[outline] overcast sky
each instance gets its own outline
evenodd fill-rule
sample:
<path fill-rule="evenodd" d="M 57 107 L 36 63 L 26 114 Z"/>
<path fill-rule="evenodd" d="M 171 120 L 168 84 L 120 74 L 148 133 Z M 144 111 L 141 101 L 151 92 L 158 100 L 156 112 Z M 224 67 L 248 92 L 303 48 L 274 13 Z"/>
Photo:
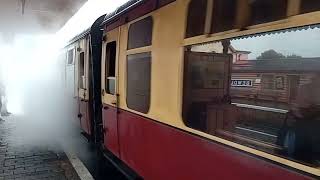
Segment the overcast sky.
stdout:
<path fill-rule="evenodd" d="M 104 14 L 113 12 L 117 8 L 128 1 L 129 0 L 88 0 L 79 10 L 66 24 L 57 34 L 58 34 L 60 38 L 67 41 L 71 39 L 75 36 L 79 34 L 84 31 L 92 25 L 94 21 L 102 15 Z"/>
<path fill-rule="evenodd" d="M 305 57 L 320 57 L 320 31 L 319 27 L 314 29 L 302 30 L 300 31 L 283 33 L 263 36 L 238 40 L 235 40 L 231 42 L 233 46 L 238 50 L 244 50 L 253 52 L 249 55 L 249 59 L 254 59 L 258 56 L 264 51 L 272 49 L 285 55 L 289 55 L 294 54 L 299 55 Z"/>

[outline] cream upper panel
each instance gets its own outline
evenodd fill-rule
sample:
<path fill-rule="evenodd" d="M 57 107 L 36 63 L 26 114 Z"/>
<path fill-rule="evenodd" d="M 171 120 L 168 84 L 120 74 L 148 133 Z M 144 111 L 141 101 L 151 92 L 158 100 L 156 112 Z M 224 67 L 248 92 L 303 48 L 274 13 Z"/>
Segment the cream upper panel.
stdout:
<path fill-rule="evenodd" d="M 151 103 L 150 114 L 155 119 L 159 119 L 169 124 L 176 125 L 183 125 L 180 116 L 181 108 L 181 94 L 180 90 L 182 86 L 183 45 L 182 44 L 184 38 L 185 26 L 185 13 L 187 5 L 187 1 L 177 1 L 154 13 L 153 43 L 152 60 L 152 66 L 151 97 Z"/>
<path fill-rule="evenodd" d="M 180 86 L 182 86 L 182 69 L 181 65 L 183 62 L 183 45 L 185 22 L 185 14 L 188 2 L 183 0 L 181 1 L 177 1 L 134 21 L 137 21 L 142 19 L 151 15 L 153 18 L 153 31 L 152 46 L 136 50 L 134 53 L 149 51 L 152 50 L 151 83 L 151 100 L 149 113 L 145 114 L 134 111 L 128 108 L 126 102 L 126 62 L 127 54 L 132 54 L 132 50 L 127 51 L 128 28 L 131 23 L 121 26 L 121 33 L 119 63 L 119 71 L 120 69 L 119 81 L 120 107 L 129 111 L 169 124 L 182 126 L 183 124 L 180 117 L 181 107 L 180 103 L 181 97 Z"/>

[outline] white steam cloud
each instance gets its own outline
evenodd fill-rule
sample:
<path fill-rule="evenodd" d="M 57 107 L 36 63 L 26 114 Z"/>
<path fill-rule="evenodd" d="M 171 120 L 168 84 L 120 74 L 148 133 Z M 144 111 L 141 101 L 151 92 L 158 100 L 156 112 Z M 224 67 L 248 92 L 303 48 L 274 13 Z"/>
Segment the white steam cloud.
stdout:
<path fill-rule="evenodd" d="M 0 80 L 6 85 L 6 89 L 8 102 L 8 109 L 13 115 L 5 120 L 16 119 L 16 128 L 14 136 L 18 137 L 24 143 L 28 143 L 32 145 L 44 145 L 58 142 L 62 140 L 66 143 L 74 128 L 78 124 L 76 116 L 77 114 L 77 106 L 73 97 L 65 88 L 64 73 L 64 69 L 65 62 L 58 58 L 60 51 L 69 39 L 88 28 L 100 16 L 115 10 L 119 6 L 128 0 L 89 0 L 67 23 L 60 31 L 55 34 L 47 35 L 34 34 L 30 35 L 14 35 L 9 42 L 4 34 L 0 34 Z"/>

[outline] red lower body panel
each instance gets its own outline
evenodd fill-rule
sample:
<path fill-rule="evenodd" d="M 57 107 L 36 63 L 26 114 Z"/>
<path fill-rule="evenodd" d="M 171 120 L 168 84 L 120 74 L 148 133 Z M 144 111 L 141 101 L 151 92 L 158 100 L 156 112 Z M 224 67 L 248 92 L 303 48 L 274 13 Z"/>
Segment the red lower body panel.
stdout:
<path fill-rule="evenodd" d="M 130 167 L 134 170 L 146 180 L 201 180 L 224 179 L 265 180 L 278 179 L 303 180 L 311 178 L 264 160 L 255 157 L 227 146 L 216 143 L 180 130 L 128 112 L 121 110 L 118 116 L 118 136 L 112 136 L 119 138 L 120 158 Z M 114 125 L 112 128 L 116 128 Z"/>
<path fill-rule="evenodd" d="M 103 115 L 102 113 L 103 119 L 104 137 L 104 146 L 108 149 L 115 155 L 119 158 L 120 158 L 119 151 L 118 132 L 117 112 L 116 108 L 107 106 L 106 105 L 103 109 Z"/>
<path fill-rule="evenodd" d="M 81 128 L 86 134 L 91 135 L 91 120 L 89 114 L 90 113 L 89 108 L 89 102 L 85 101 L 83 101 L 79 100 L 80 112 L 80 114 L 83 116 L 80 118 L 80 122 Z"/>

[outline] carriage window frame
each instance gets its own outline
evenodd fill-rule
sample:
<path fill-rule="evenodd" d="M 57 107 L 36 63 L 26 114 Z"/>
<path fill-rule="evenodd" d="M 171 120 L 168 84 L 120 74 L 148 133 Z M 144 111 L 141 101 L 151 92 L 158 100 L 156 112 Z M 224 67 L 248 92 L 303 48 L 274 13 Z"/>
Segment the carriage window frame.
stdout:
<path fill-rule="evenodd" d="M 151 78 L 152 70 L 152 49 L 154 24 L 153 16 L 152 15 L 148 15 L 130 23 L 129 22 L 127 47 L 126 68 L 126 104 L 129 109 L 145 114 L 148 114 L 150 110 L 151 100 L 151 86 L 152 76 Z M 149 72 L 150 72 L 147 78 L 149 82 L 149 86 L 148 91 L 147 93 L 143 93 L 143 95 L 147 95 L 147 104 L 144 105 L 145 109 L 141 109 L 141 105 L 140 107 L 137 105 L 133 104 L 133 105 L 129 102 L 131 97 L 130 98 L 130 94 L 128 86 L 129 81 L 128 74 L 129 66 L 128 68 L 128 63 L 130 56 L 137 56 L 145 54 L 144 55 L 148 54 L 150 57 L 149 62 L 150 60 Z M 147 29 L 149 37 L 147 39 L 151 40 L 150 41 L 149 43 L 144 44 L 141 46 L 134 46 L 134 48 L 131 47 L 133 46 L 129 46 L 130 36 L 130 29 L 136 25 L 142 22 L 146 22 L 146 19 L 151 25 L 150 29 Z M 139 103 L 144 103 L 143 101 Z"/>

